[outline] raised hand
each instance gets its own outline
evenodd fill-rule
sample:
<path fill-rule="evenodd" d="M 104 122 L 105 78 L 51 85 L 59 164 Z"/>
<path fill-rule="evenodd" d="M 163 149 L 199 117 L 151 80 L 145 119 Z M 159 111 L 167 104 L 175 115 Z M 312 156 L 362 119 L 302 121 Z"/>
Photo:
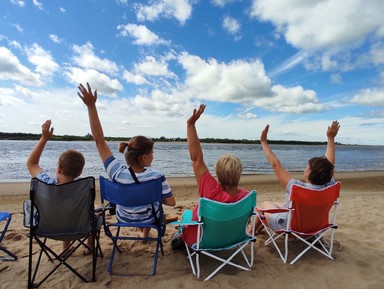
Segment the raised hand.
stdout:
<path fill-rule="evenodd" d="M 53 126 L 51 129 L 51 120 L 46 120 L 42 125 L 42 138 L 48 140 L 52 137 L 54 129 Z"/>
<path fill-rule="evenodd" d="M 206 105 L 205 104 L 201 104 L 198 109 L 194 109 L 193 112 L 192 116 L 188 119 L 187 123 L 193 125 L 196 123 L 196 122 L 200 117 L 203 113 L 206 107 Z"/>
<path fill-rule="evenodd" d="M 337 121 L 333 121 L 331 125 L 332 126 L 328 126 L 326 134 L 328 138 L 335 138 L 339 130 L 340 126 L 339 122 Z"/>
<path fill-rule="evenodd" d="M 81 98 L 85 105 L 89 106 L 95 104 L 97 100 L 97 90 L 95 90 L 93 94 L 91 87 L 89 83 L 87 83 L 87 89 L 81 84 L 79 84 L 78 88 L 80 92 L 77 93 L 80 98 Z"/>
<path fill-rule="evenodd" d="M 269 129 L 269 125 L 266 125 L 266 126 L 262 132 L 262 133 L 260 137 L 260 142 L 267 142 L 267 137 Z"/>

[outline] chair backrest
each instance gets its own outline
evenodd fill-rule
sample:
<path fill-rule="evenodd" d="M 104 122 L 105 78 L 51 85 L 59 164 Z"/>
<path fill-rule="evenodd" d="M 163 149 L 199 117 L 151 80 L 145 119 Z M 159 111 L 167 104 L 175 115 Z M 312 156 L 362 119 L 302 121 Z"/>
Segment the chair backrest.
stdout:
<path fill-rule="evenodd" d="M 119 205 L 132 207 L 148 205 L 157 202 L 161 204 L 162 198 L 162 179 L 160 178 L 144 181 L 139 183 L 125 184 L 110 181 L 102 176 L 100 176 L 100 192 L 102 204 L 106 200 L 109 202 Z"/>
<path fill-rule="evenodd" d="M 94 213 L 95 187 L 95 181 L 94 177 L 85 177 L 69 183 L 59 185 L 47 184 L 35 178 L 31 179 L 30 193 L 31 205 L 31 219 L 35 218 L 36 214 L 35 210 L 37 210 L 38 216 L 38 221 L 36 225 L 31 227 L 31 231 L 35 234 L 61 240 L 70 239 L 77 239 L 85 234 L 91 232 Z"/>
<path fill-rule="evenodd" d="M 297 185 L 293 185 L 292 188 L 290 197 L 292 204 L 293 211 L 292 212 L 291 229 L 300 232 L 306 233 L 315 232 L 329 226 L 329 214 L 331 209 L 339 197 L 341 183 L 336 181 L 336 183 L 328 187 L 319 190 L 311 189 Z"/>
<path fill-rule="evenodd" d="M 222 248 L 241 242 L 248 238 L 246 231 L 246 226 L 256 204 L 256 191 L 252 191 L 244 198 L 234 203 L 223 203 L 204 198 L 200 198 L 198 215 L 203 223 L 202 228 L 202 237 L 199 244 L 199 248 L 204 248 L 217 249 Z"/>

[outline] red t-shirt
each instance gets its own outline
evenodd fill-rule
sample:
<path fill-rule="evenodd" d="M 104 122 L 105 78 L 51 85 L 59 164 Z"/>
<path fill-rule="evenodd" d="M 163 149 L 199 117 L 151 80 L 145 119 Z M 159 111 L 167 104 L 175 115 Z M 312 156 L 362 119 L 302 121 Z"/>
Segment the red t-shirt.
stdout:
<path fill-rule="evenodd" d="M 199 196 L 216 201 L 224 203 L 234 203 L 248 195 L 248 191 L 242 188 L 239 188 L 239 193 L 234 196 L 230 195 L 224 191 L 220 184 L 215 180 L 209 172 L 206 172 L 203 176 L 199 184 Z M 196 243 L 197 227 L 196 225 L 186 226 L 183 232 L 182 238 L 187 244 L 192 245 Z M 197 221 L 198 219 L 198 205 L 197 203 L 193 210 L 192 220 Z"/>

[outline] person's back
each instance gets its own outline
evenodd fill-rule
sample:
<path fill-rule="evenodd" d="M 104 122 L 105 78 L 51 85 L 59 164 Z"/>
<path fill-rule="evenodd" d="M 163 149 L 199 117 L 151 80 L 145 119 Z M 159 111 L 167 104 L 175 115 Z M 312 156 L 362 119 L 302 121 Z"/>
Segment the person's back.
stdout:
<path fill-rule="evenodd" d="M 163 174 L 159 171 L 149 168 L 153 160 L 153 141 L 143 136 L 137 136 L 132 138 L 129 143 L 121 143 L 119 146 L 119 151 L 125 154 L 126 160 L 128 167 L 120 163 L 113 155 L 108 145 L 105 140 L 103 131 L 96 107 L 97 95 L 97 90 L 93 93 L 89 84 L 87 82 L 87 90 L 81 83 L 78 87 L 79 90 L 78 95 L 87 107 L 91 129 L 100 157 L 109 176 L 112 181 L 123 183 L 133 183 L 136 177 L 139 181 L 151 178 L 156 178 L 159 176 L 163 178 L 163 198 L 162 203 L 169 206 L 175 206 L 176 202 L 172 192 Z M 135 220 L 150 222 L 154 222 L 153 218 L 149 211 L 145 212 L 146 208 L 117 207 L 117 217 L 119 221 L 127 222 Z M 143 231 L 143 237 L 148 237 L 149 229 Z M 138 213 L 145 213 L 137 219 Z"/>
<path fill-rule="evenodd" d="M 218 181 L 211 175 L 204 161 L 201 145 L 196 131 L 195 124 L 205 110 L 205 105 L 200 105 L 198 110 L 195 109 L 192 115 L 187 122 L 187 139 L 190 156 L 198 188 L 199 197 L 203 197 L 220 202 L 227 203 L 233 203 L 243 198 L 250 193 L 245 189 L 238 187 L 242 171 L 242 165 L 240 159 L 235 156 L 228 154 L 222 155 L 217 161 L 215 167 L 215 171 Z M 187 244 L 191 245 L 196 242 L 197 226 L 186 226 L 183 231 L 182 238 Z M 198 220 L 198 205 L 196 205 L 193 210 L 191 220 Z"/>
<path fill-rule="evenodd" d="M 37 178 L 42 181 L 49 184 L 57 184 L 55 185 L 63 184 L 71 182 L 80 176 L 83 170 L 85 164 L 85 160 L 83 155 L 79 151 L 72 149 L 67 150 L 61 153 L 58 160 L 56 171 L 56 175 L 55 179 L 50 176 L 41 168 L 39 164 L 40 158 L 45 147 L 45 146 L 53 134 L 54 129 L 51 126 L 51 120 L 48 120 L 43 123 L 42 128 L 42 135 L 38 142 L 33 149 L 30 154 L 27 160 L 27 167 L 29 171 L 32 178 Z M 69 241 L 63 241 L 63 251 L 67 248 L 70 243 Z"/>
<path fill-rule="evenodd" d="M 334 172 L 335 154 L 335 143 L 334 139 L 336 136 L 340 127 L 339 122 L 333 121 L 330 127 L 329 125 L 326 132 L 328 143 L 324 157 L 316 157 L 309 160 L 304 171 L 304 182 L 293 179 L 283 166 L 268 144 L 267 137 L 269 129 L 269 125 L 266 126 L 261 135 L 260 140 L 265 156 L 273 169 L 276 176 L 281 185 L 285 190 L 285 200 L 283 203 L 268 201 L 264 201 L 260 206 L 261 209 L 271 209 L 283 207 L 288 208 L 290 197 L 291 189 L 294 184 L 298 184 L 309 188 L 318 189 L 323 187 L 327 187 L 335 183 L 333 176 Z M 274 230 L 279 230 L 286 227 L 288 213 L 280 213 L 278 214 L 264 214 L 269 227 Z M 263 228 L 259 219 L 257 221 L 255 226 L 258 233 Z"/>

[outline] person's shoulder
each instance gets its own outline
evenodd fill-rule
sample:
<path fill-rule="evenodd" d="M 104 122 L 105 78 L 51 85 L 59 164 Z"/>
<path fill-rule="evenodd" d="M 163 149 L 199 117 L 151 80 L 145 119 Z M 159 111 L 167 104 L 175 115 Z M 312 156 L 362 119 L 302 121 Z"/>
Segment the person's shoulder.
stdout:
<path fill-rule="evenodd" d="M 57 184 L 57 180 L 52 178 L 44 171 L 40 172 L 36 177 L 36 178 L 45 183 L 50 184 Z"/>
<path fill-rule="evenodd" d="M 164 173 L 160 170 L 150 167 L 149 168 L 145 168 L 147 169 L 142 173 L 140 173 L 144 175 L 142 176 L 145 176 L 149 178 L 157 178 L 162 177 L 166 178 L 165 177 Z"/>

